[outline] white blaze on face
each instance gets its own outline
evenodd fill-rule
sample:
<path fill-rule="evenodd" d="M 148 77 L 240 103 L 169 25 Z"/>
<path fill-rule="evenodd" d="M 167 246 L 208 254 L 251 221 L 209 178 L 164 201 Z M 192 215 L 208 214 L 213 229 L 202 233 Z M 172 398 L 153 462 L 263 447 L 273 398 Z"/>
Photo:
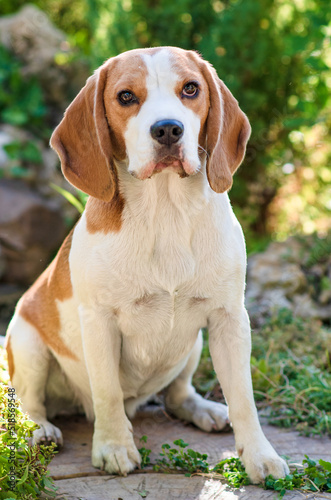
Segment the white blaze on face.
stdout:
<path fill-rule="evenodd" d="M 130 119 L 124 135 L 129 161 L 129 172 L 141 179 L 145 179 L 151 175 L 157 161 L 157 151 L 159 144 L 152 137 L 150 131 L 152 125 L 160 120 L 170 119 L 180 121 L 184 126 L 184 133 L 181 139 L 177 143 L 181 151 L 181 158 L 185 172 L 192 175 L 200 169 L 200 163 L 198 152 L 198 141 L 200 129 L 200 117 L 182 103 L 180 95 L 176 95 L 175 89 L 179 86 L 180 78 L 173 68 L 171 57 L 177 57 L 167 49 L 163 49 L 152 55 L 145 54 L 141 56 L 147 68 L 146 84 L 147 88 L 147 97 L 138 114 Z M 188 82 L 184 81 L 183 86 Z"/>

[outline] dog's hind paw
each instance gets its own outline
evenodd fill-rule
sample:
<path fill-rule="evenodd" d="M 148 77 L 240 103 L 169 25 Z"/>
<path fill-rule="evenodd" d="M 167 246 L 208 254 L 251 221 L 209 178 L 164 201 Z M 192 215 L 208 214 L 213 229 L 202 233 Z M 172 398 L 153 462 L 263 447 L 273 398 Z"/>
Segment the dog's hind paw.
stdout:
<path fill-rule="evenodd" d="M 38 444 L 43 444 L 45 445 L 54 442 L 56 445 L 61 446 L 63 445 L 63 438 L 60 429 L 48 421 L 45 421 L 41 423 L 37 422 L 40 428 L 34 431 L 31 441 L 31 445 Z"/>
<path fill-rule="evenodd" d="M 194 394 L 186 399 L 179 405 L 175 406 L 168 402 L 167 403 L 167 409 L 177 417 L 193 423 L 198 427 L 206 432 L 219 431 L 223 430 L 230 425 L 228 414 L 228 407 L 220 403 L 207 400 L 198 394 Z"/>

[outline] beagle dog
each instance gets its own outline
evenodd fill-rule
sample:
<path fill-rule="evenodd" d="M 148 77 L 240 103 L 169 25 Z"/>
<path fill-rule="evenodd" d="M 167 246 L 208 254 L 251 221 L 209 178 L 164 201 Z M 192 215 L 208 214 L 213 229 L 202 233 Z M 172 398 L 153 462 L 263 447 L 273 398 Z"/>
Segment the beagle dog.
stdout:
<path fill-rule="evenodd" d="M 19 302 L 7 333 L 7 348 L 11 381 L 23 403 L 23 409 L 41 426 L 34 434 L 34 442 L 49 440 L 62 444 L 61 431 L 47 420 L 61 411 L 83 410 L 89 419 L 94 419 L 92 464 L 111 473 L 127 474 L 140 464 L 140 456 L 135 445 L 130 420 L 136 409 L 159 391 L 165 388 L 165 406 L 172 414 L 194 424 L 205 431 L 221 430 L 231 421 L 235 435 L 236 448 L 253 483 L 261 482 L 268 473 L 279 479 L 288 473 L 287 465 L 277 454 L 262 432 L 253 398 L 250 368 L 251 341 L 249 320 L 244 305 L 246 258 L 242 230 L 232 211 L 227 192 L 231 188 L 233 175 L 243 159 L 251 129 L 247 118 L 230 92 L 210 64 L 194 52 L 172 47 L 131 50 L 108 60 L 90 78 L 66 111 L 63 119 L 52 135 L 51 145 L 59 155 L 64 175 L 71 184 L 90 195 L 84 213 L 63 244 L 54 260 Z M 206 400 L 196 393 L 191 382 L 199 361 L 202 345 L 201 329 L 208 326 L 211 357 L 229 407 Z"/>

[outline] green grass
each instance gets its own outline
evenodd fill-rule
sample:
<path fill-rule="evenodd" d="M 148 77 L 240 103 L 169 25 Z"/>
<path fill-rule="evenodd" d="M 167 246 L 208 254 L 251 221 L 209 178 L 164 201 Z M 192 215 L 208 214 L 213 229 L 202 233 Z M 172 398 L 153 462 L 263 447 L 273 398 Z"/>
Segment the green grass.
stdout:
<path fill-rule="evenodd" d="M 331 400 L 330 331 L 318 321 L 308 321 L 293 317 L 290 311 L 284 309 L 279 311 L 277 315 L 269 320 L 259 332 L 253 336 L 252 374 L 256 400 L 259 408 L 267 411 L 269 422 L 284 427 L 293 427 L 306 435 L 331 434 Z"/>
<path fill-rule="evenodd" d="M 299 489 L 308 492 L 308 491 L 317 492 L 331 492 L 331 463 L 321 459 L 317 462 L 311 459 L 306 455 L 301 470 L 295 469 L 283 479 L 275 479 L 271 476 L 269 476 L 265 479 L 264 488 L 277 491 L 279 492 L 279 498 L 282 498 L 285 494 L 287 490 Z"/>
<path fill-rule="evenodd" d="M 13 389 L 8 386 L 8 374 L 4 350 L 0 347 L 0 410 L 1 414 L 0 421 L 0 500 L 8 500 L 12 499 L 29 500 L 44 498 L 52 498 L 56 496 L 56 489 L 47 469 L 48 465 L 55 454 L 55 445 L 47 446 L 40 445 L 29 446 L 29 441 L 34 430 L 38 428 L 37 424 L 30 420 L 28 415 L 21 412 L 20 403 Z"/>
<path fill-rule="evenodd" d="M 187 476 L 195 475 L 199 475 L 217 480 L 226 481 L 230 487 L 237 489 L 247 485 L 251 484 L 248 476 L 239 458 L 230 458 L 223 460 L 213 467 L 208 464 L 208 455 L 196 451 L 187 447 L 190 446 L 181 439 L 178 439 L 173 442 L 174 447 L 166 443 L 161 446 L 162 451 L 159 453 L 159 457 L 153 466 L 153 470 L 157 472 L 170 473 L 183 473 Z M 278 492 L 278 498 L 282 498 L 288 490 L 300 489 L 304 491 L 321 492 L 331 492 L 331 463 L 323 460 L 313 461 L 307 455 L 299 469 L 290 465 L 291 471 L 284 479 L 276 479 L 271 476 L 267 476 L 262 486 L 264 489 L 273 490 Z M 142 468 L 151 465 L 149 457 L 151 450 L 143 447 L 139 451 L 142 458 Z M 147 436 L 143 436 L 140 442 L 147 443 Z"/>
<path fill-rule="evenodd" d="M 55 451 L 55 444 L 48 446 L 39 445 L 29 446 L 29 438 L 31 438 L 33 431 L 39 427 L 25 414 L 20 410 L 20 401 L 16 398 L 15 390 L 9 387 L 5 383 L 0 383 L 0 401 L 1 417 L 0 440 L 0 500 L 14 499 L 25 500 L 56 497 L 56 489 L 49 475 L 47 467 L 54 455 Z"/>
<path fill-rule="evenodd" d="M 261 413 L 267 416 L 269 423 L 283 427 L 292 427 L 307 435 L 331 434 L 331 365 L 330 361 L 331 343 L 331 332 L 320 321 L 296 319 L 288 309 L 281 309 L 274 316 L 270 318 L 260 330 L 252 332 L 252 376 L 256 403 Z M 222 394 L 212 364 L 209 352 L 206 333 L 201 364 L 194 379 L 194 383 L 200 393 L 216 400 L 222 400 Z"/>
<path fill-rule="evenodd" d="M 208 472 L 208 468 L 209 466 L 206 460 L 208 458 L 207 454 L 202 454 L 188 447 L 188 443 L 185 443 L 181 438 L 172 443 L 176 446 L 171 446 L 168 444 L 164 444 L 161 446 L 162 450 L 160 456 L 153 468 L 156 471 L 168 472 L 173 471 L 184 471 L 190 474 L 198 472 Z"/>

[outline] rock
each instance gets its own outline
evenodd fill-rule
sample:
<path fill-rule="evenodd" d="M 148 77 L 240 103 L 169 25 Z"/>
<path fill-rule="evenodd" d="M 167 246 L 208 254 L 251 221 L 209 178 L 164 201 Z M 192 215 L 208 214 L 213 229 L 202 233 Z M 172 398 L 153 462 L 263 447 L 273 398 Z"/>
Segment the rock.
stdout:
<path fill-rule="evenodd" d="M 25 290 L 25 289 L 16 285 L 10 284 L 0 284 L 0 307 L 5 306 L 11 305 L 11 306 L 15 305 Z"/>
<path fill-rule="evenodd" d="M 46 95 L 46 99 L 49 103 L 56 104 L 62 112 L 83 85 L 88 75 L 87 67 L 83 63 L 70 62 L 70 64 L 57 64 L 57 59 L 61 53 L 65 57 L 73 52 L 66 40 L 66 35 L 53 25 L 44 12 L 31 4 L 25 6 L 15 14 L 2 17 L 0 21 L 0 42 L 20 59 L 24 65 L 23 70 L 24 74 L 37 76 Z"/>
<path fill-rule="evenodd" d="M 327 262 L 316 262 L 310 267 L 306 265 L 309 254 L 309 246 L 314 244 L 308 237 L 305 242 L 294 238 L 289 238 L 286 242 L 270 244 L 266 251 L 252 256 L 248 259 L 246 300 L 246 304 L 251 317 L 253 327 L 261 326 L 267 317 L 274 313 L 277 309 L 284 308 L 290 309 L 294 314 L 306 318 L 318 318 L 324 321 L 331 321 L 331 290 L 327 289 L 321 290 L 322 286 L 328 279 L 329 266 Z"/>
<path fill-rule="evenodd" d="M 303 318 L 314 318 L 323 320 L 330 321 L 331 317 L 331 306 L 322 307 L 315 303 L 311 296 L 308 293 L 300 295 L 297 295 L 293 297 L 292 309 L 294 314 Z"/>
<path fill-rule="evenodd" d="M 305 276 L 299 265 L 280 261 L 276 263 L 273 259 L 269 259 L 267 255 L 255 259 L 254 263 L 250 262 L 250 279 L 254 281 L 258 286 L 259 291 L 275 287 L 281 288 L 288 297 L 301 290 L 305 289 L 307 284 Z"/>
<path fill-rule="evenodd" d="M 45 13 L 32 4 L 25 6 L 16 14 L 6 16 L 0 19 L 0 39 L 2 44 L 12 51 L 22 59 L 26 65 L 24 70 L 28 74 L 38 74 L 42 72 L 44 68 L 52 64 L 57 52 L 62 52 L 67 48 L 65 35 L 50 22 Z M 38 54 L 38 58 L 34 57 Z"/>
<path fill-rule="evenodd" d="M 293 254 L 289 252 L 289 248 L 279 243 L 272 243 L 265 252 L 254 255 L 248 259 L 246 301 L 251 302 L 260 298 L 265 300 L 267 296 L 271 297 L 278 304 L 289 304 L 288 300 L 294 294 L 306 289 L 307 285 L 307 281 L 305 275 L 301 269 L 299 264 L 294 262 L 294 258 Z M 268 295 L 265 291 L 269 291 Z"/>
<path fill-rule="evenodd" d="M 0 281 L 5 271 L 5 258 L 2 250 L 0 245 Z"/>
<path fill-rule="evenodd" d="M 19 299 L 25 291 L 25 287 L 21 287 L 13 284 L 0 283 L 0 336 L 5 334 L 9 323 L 13 315 L 14 310 L 17 303 Z"/>
<path fill-rule="evenodd" d="M 292 309 L 292 304 L 286 297 L 283 290 L 279 288 L 275 288 L 273 289 L 267 290 L 262 293 L 254 298 L 246 293 L 246 305 L 250 315 L 252 327 L 257 328 L 263 325 L 266 318 L 279 309 L 283 308 Z"/>
<path fill-rule="evenodd" d="M 325 305 L 330 302 L 331 302 L 331 289 L 326 289 L 322 291 L 319 297 L 319 303 L 323 305 Z"/>
<path fill-rule="evenodd" d="M 50 201 L 45 199 L 21 182 L 12 180 L 0 180 L 0 239 L 2 251 L 5 262 L 5 268 L 2 279 L 6 282 L 27 285 L 31 284 L 47 265 L 54 253 L 59 247 L 67 231 L 63 218 L 57 206 Z"/>

